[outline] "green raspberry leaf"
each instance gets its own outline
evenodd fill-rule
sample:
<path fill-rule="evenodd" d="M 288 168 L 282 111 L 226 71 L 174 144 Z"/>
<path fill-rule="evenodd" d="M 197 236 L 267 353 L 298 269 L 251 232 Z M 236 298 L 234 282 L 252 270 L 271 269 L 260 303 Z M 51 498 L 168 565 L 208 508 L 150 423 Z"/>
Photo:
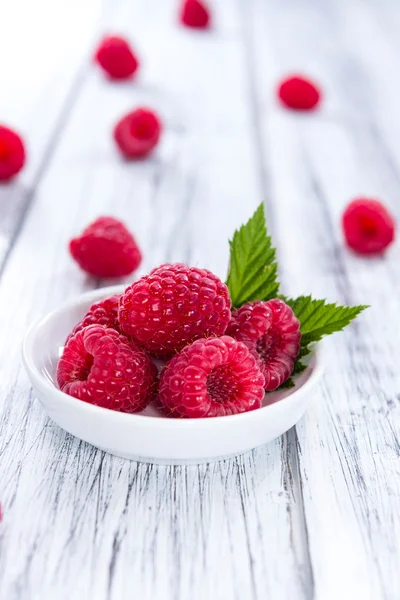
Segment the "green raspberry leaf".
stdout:
<path fill-rule="evenodd" d="M 311 353 L 309 345 L 319 341 L 326 335 L 342 330 L 364 310 L 369 307 L 363 305 L 350 307 L 339 306 L 335 303 L 330 304 L 323 300 L 314 299 L 310 296 L 304 296 L 294 299 L 289 299 L 283 296 L 279 296 L 278 267 L 276 260 L 276 250 L 272 245 L 271 238 L 268 234 L 265 222 L 264 206 L 261 204 L 247 223 L 235 232 L 230 243 L 230 264 L 228 276 L 226 283 L 230 293 L 233 308 L 238 308 L 247 302 L 256 301 L 267 301 L 278 296 L 291 307 L 299 320 L 302 337 L 300 351 L 295 363 L 292 376 L 302 373 L 307 368 L 302 359 Z M 281 387 L 289 389 L 294 386 L 293 378 L 289 378 Z"/>
<path fill-rule="evenodd" d="M 314 299 L 310 296 L 302 296 L 296 299 L 286 299 L 287 304 L 292 308 L 296 316 L 299 320 L 302 334 L 301 345 L 305 348 L 311 343 L 321 340 L 323 336 L 342 330 L 364 310 L 369 307 L 364 305 L 348 307 L 335 305 L 336 303 L 329 304 L 324 300 L 318 300 Z"/>
<path fill-rule="evenodd" d="M 279 390 L 284 389 L 290 389 L 294 388 L 296 384 L 292 378 L 293 377 L 290 377 L 278 388 Z M 295 374 L 294 371 L 293 374 Z"/>
<path fill-rule="evenodd" d="M 296 375 L 301 373 L 305 371 L 307 367 L 307 365 L 303 363 L 300 359 L 296 359 L 296 360 L 292 374 L 292 375 Z"/>
<path fill-rule="evenodd" d="M 230 293 L 233 308 L 238 308 L 247 302 L 258 300 L 266 301 L 277 296 L 280 284 L 277 280 L 277 272 L 276 251 L 267 232 L 265 221 L 264 207 L 261 203 L 248 222 L 236 230 L 230 243 L 230 266 L 226 284 Z"/>
<path fill-rule="evenodd" d="M 329 304 L 324 300 L 320 300 L 314 299 L 310 296 L 302 296 L 295 299 L 282 298 L 293 310 L 300 322 L 300 327 L 302 335 L 301 342 L 301 347 L 294 366 L 292 377 L 301 373 L 307 368 L 301 359 L 310 354 L 311 350 L 309 345 L 313 343 L 321 340 L 323 336 L 342 330 L 364 310 L 369 307 L 363 305 L 350 307 L 342 306 L 338 306 L 334 303 Z M 284 383 L 281 388 L 287 387 Z"/>
<path fill-rule="evenodd" d="M 311 349 L 307 346 L 302 346 L 297 357 L 298 360 L 307 356 L 311 353 Z"/>

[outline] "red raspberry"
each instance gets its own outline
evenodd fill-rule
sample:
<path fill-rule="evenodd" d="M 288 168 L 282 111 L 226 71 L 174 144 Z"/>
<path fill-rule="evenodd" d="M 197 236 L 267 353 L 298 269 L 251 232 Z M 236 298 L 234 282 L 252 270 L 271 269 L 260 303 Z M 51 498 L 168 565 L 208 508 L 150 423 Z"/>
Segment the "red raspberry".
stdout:
<path fill-rule="evenodd" d="M 120 295 L 114 295 L 106 299 L 93 304 L 89 309 L 89 310 L 78 324 L 76 325 L 67 339 L 67 343 L 70 338 L 74 336 L 77 332 L 90 325 L 97 324 L 101 325 L 106 328 L 110 328 L 114 329 L 121 334 L 118 318 L 118 311 Z"/>
<path fill-rule="evenodd" d="M 128 275 L 138 268 L 142 259 L 141 253 L 133 237 L 122 222 L 112 217 L 99 217 L 83 231 L 80 236 L 70 241 L 70 251 L 72 256 L 83 270 L 93 276 L 102 278 L 115 277 L 120 277 Z"/>
<path fill-rule="evenodd" d="M 184 0 L 181 8 L 180 19 L 181 23 L 188 27 L 202 29 L 208 28 L 210 25 L 210 13 L 209 9 L 205 3 L 198 0 Z"/>
<path fill-rule="evenodd" d="M 196 339 L 203 337 L 223 335 L 230 319 L 230 301 L 228 289 L 224 283 L 210 271 L 180 264 L 165 264 L 155 269 L 148 275 L 143 277 L 127 288 L 120 301 L 119 318 L 121 328 L 127 335 L 131 335 L 146 349 L 159 356 L 166 357 L 171 356 Z"/>
<path fill-rule="evenodd" d="M 270 391 L 275 390 L 289 378 L 293 370 L 295 360 L 299 352 L 301 335 L 300 330 L 300 323 L 289 306 L 281 300 L 276 299 L 266 302 L 259 301 L 247 303 L 237 310 L 233 311 L 231 320 L 226 333 L 236 339 L 244 342 L 252 353 L 259 358 L 262 372 L 265 378 L 265 390 Z"/>
<path fill-rule="evenodd" d="M 114 129 L 114 138 L 122 154 L 127 158 L 134 159 L 143 158 L 150 154 L 157 144 L 161 135 L 162 127 L 160 119 L 152 110 L 145 108 L 139 108 L 125 115 L 116 125 Z"/>
<path fill-rule="evenodd" d="M 4 126 L 0 125 L 0 181 L 7 181 L 14 177 L 22 168 L 24 166 L 26 158 L 24 144 L 21 137 L 14 131 Z"/>
<path fill-rule="evenodd" d="M 57 371 L 57 379 L 59 386 L 62 391 L 83 401 L 103 407 L 123 412 L 137 412 L 143 410 L 156 393 L 156 368 L 144 351 L 131 341 L 113 329 L 105 328 L 101 325 L 91 325 L 78 332 L 68 340 L 58 364 Z"/>
<path fill-rule="evenodd" d="M 257 362 L 245 345 L 227 336 L 219 338 L 200 339 L 188 346 L 168 363 L 161 375 L 159 398 L 165 409 L 175 416 L 186 417 L 212 417 L 230 415 L 260 408 L 264 395 L 264 379 Z"/>
<path fill-rule="evenodd" d="M 317 85 L 311 81 L 301 76 L 292 76 L 282 81 L 278 90 L 278 94 L 281 101 L 286 107 L 296 110 L 313 110 L 320 103 L 321 93 Z"/>
<path fill-rule="evenodd" d="M 393 218 L 386 208 L 377 200 L 362 198 L 354 200 L 349 204 L 344 213 L 342 218 L 342 222 L 344 233 L 348 246 L 360 254 L 374 254 L 382 253 L 393 241 L 395 237 L 395 223 Z"/>
<path fill-rule="evenodd" d="M 113 79 L 126 79 L 131 77 L 138 69 L 139 63 L 129 44 L 124 38 L 117 36 L 106 36 L 101 42 L 95 54 L 95 59 L 106 73 Z"/>

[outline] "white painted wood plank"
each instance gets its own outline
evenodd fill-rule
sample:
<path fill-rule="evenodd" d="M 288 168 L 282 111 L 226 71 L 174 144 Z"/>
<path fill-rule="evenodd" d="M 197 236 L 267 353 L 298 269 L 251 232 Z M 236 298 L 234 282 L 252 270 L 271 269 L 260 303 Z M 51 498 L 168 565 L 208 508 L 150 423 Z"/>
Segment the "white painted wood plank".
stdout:
<path fill-rule="evenodd" d="M 42 171 L 50 157 L 63 123 L 84 76 L 83 66 L 93 32 L 97 24 L 99 9 L 95 2 L 87 2 L 83 8 L 76 2 L 52 2 L 42 0 L 32 3 L 20 0 L 3 5 L 0 23 L 0 79 L 1 83 L 0 104 L 0 122 L 17 130 L 22 136 L 26 144 L 27 160 L 25 167 L 10 184 L 0 184 L 0 265 L 4 262 L 11 247 Z"/>
<path fill-rule="evenodd" d="M 384 259 L 360 259 L 344 249 L 340 228 L 340 215 L 347 202 L 356 195 L 365 194 L 382 198 L 399 220 L 397 162 L 390 149 L 395 142 L 395 134 L 385 135 L 391 127 L 396 130 L 390 70 L 384 68 L 386 57 L 390 55 L 390 44 L 371 20 L 368 3 L 343 3 L 341 12 L 333 2 L 303 2 L 288 10 L 278 2 L 269 3 L 255 2 L 253 6 L 252 30 L 256 40 L 258 102 L 267 109 L 261 112 L 262 145 L 268 152 L 271 197 L 270 207 L 275 237 L 279 245 L 283 280 L 287 290 L 294 294 L 312 291 L 317 296 L 350 303 L 369 303 L 373 306 L 349 331 L 326 342 L 324 350 L 326 372 L 319 400 L 296 429 L 300 456 L 299 464 L 316 599 L 327 600 L 341 598 L 396 599 L 400 595 L 399 562 L 400 519 L 398 509 L 400 496 L 399 405 L 399 357 L 398 277 L 399 245 L 394 246 Z M 268 93 L 274 80 L 292 70 L 311 74 L 323 83 L 328 97 L 320 113 L 307 116 L 290 114 L 280 109 Z M 362 50 L 354 34 L 361 29 L 364 33 L 368 24 L 368 39 L 361 36 Z M 372 53 L 386 46 L 386 52 L 372 59 Z M 384 143 L 377 143 L 376 130 L 381 131 Z M 372 104 L 378 98 L 380 106 Z"/>
<path fill-rule="evenodd" d="M 252 127 L 239 13 L 235 1 L 215 1 L 217 30 L 202 35 L 180 29 L 175 24 L 175 2 L 125 2 L 120 23 L 144 50 L 144 68 L 138 82 L 111 86 L 95 70 L 91 71 L 34 197 L 33 205 L 7 263 L 0 286 L 0 327 L 5 343 L 0 350 L 2 373 L 0 381 L 0 485 L 4 514 L 1 530 L 0 586 L 7 600 L 35 599 L 122 600 L 136 596 L 144 600 L 197 599 L 309 598 L 311 585 L 293 441 L 287 437 L 242 458 L 207 467 L 173 468 L 139 465 L 108 456 L 66 434 L 47 420 L 39 404 L 30 396 L 28 382 L 20 363 L 20 343 L 26 327 L 33 319 L 94 284 L 73 265 L 66 251 L 67 240 L 93 217 L 109 213 L 122 217 L 136 234 L 145 254 L 143 271 L 165 260 L 183 260 L 210 268 L 224 278 L 228 254 L 227 239 L 262 199 Z M 159 111 L 167 127 L 162 142 L 153 159 L 134 164 L 120 160 L 110 136 L 113 122 L 125 111 L 145 102 Z"/>
<path fill-rule="evenodd" d="M 78 99 L 89 73 L 94 45 L 106 27 L 112 29 L 124 20 L 124 3 L 119 0 L 115 2 L 107 0 L 87 0 L 83 4 L 78 0 L 38 0 L 33 3 L 23 0 L 14 0 L 3 10 L 5 18 L 0 19 L 0 79 L 1 83 L 0 106 L 0 122 L 17 130 L 22 136 L 26 145 L 27 159 L 24 168 L 12 182 L 0 185 L 0 269 L 2 269 L 22 224 L 38 184 L 51 158 L 74 104 Z"/>

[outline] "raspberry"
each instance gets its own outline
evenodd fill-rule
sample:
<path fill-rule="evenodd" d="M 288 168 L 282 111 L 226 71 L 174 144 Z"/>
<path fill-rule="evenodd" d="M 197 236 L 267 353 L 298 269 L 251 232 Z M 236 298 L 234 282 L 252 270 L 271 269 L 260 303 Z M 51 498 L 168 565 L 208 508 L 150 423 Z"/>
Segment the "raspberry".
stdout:
<path fill-rule="evenodd" d="M 145 108 L 139 108 L 124 116 L 116 125 L 114 129 L 114 138 L 121 152 L 126 158 L 133 159 L 143 158 L 150 154 L 157 144 L 161 134 L 162 128 L 160 119 L 152 110 Z"/>
<path fill-rule="evenodd" d="M 295 360 L 299 352 L 301 335 L 300 330 L 300 325 L 291 308 L 281 300 L 275 299 L 267 302 L 258 301 L 247 303 L 237 310 L 233 311 L 231 321 L 227 330 L 227 334 L 245 343 L 254 356 L 258 356 L 263 374 L 265 378 L 265 390 L 270 391 L 275 390 L 289 378 L 293 370 Z"/>
<path fill-rule="evenodd" d="M 199 339 L 185 349 L 168 363 L 161 375 L 159 398 L 164 407 L 172 415 L 182 417 L 212 417 L 230 415 L 260 408 L 264 395 L 264 379 L 257 361 L 244 344 L 228 336 L 217 338 Z"/>
<path fill-rule="evenodd" d="M 83 401 L 103 407 L 123 412 L 137 412 L 143 410 L 153 397 L 156 391 L 156 368 L 146 354 L 131 341 L 113 329 L 105 328 L 101 325 L 91 325 L 78 332 L 68 340 L 58 364 L 57 371 L 57 379 L 59 386 L 62 391 Z"/>
<path fill-rule="evenodd" d="M 24 144 L 21 137 L 14 131 L 5 126 L 0 125 L 0 181 L 7 181 L 14 177 L 24 166 L 26 158 Z"/>
<path fill-rule="evenodd" d="M 124 38 L 117 36 L 106 36 L 99 45 L 95 55 L 95 59 L 105 72 L 113 79 L 126 79 L 131 77 L 138 69 L 139 63 L 129 44 Z"/>
<path fill-rule="evenodd" d="M 155 269 L 148 275 L 143 277 L 127 288 L 120 301 L 119 318 L 121 328 L 127 335 L 131 335 L 145 348 L 158 356 L 166 357 L 171 356 L 196 339 L 203 337 L 223 335 L 230 319 L 230 301 L 228 289 L 219 278 L 209 271 L 180 264 L 165 264 Z"/>
<path fill-rule="evenodd" d="M 362 198 L 354 200 L 349 204 L 344 213 L 342 219 L 342 224 L 347 245 L 355 251 L 361 254 L 375 254 L 382 253 L 393 241 L 395 237 L 395 223 L 393 218 L 386 208 L 377 200 Z"/>
<path fill-rule="evenodd" d="M 87 227 L 80 236 L 71 240 L 69 245 L 71 254 L 83 270 L 93 276 L 102 278 L 113 277 L 119 277 L 131 274 L 141 263 L 142 255 L 133 237 L 122 222 L 112 217 L 100 217 Z"/>
<path fill-rule="evenodd" d="M 106 328 L 110 328 L 114 329 L 118 332 L 121 333 L 118 320 L 118 311 L 120 295 L 114 295 L 106 299 L 93 304 L 80 322 L 76 325 L 67 339 L 67 341 L 77 333 L 77 332 L 90 325 L 97 324 L 101 325 Z"/>
<path fill-rule="evenodd" d="M 188 27 L 202 29 L 208 28 L 210 24 L 210 13 L 209 9 L 205 3 L 198 0 L 184 0 L 181 8 L 180 19 L 181 23 Z"/>
<path fill-rule="evenodd" d="M 315 83 L 301 76 L 292 76 L 282 81 L 278 90 L 278 94 L 281 101 L 286 107 L 296 110 L 312 110 L 317 107 L 321 97 L 321 92 Z"/>

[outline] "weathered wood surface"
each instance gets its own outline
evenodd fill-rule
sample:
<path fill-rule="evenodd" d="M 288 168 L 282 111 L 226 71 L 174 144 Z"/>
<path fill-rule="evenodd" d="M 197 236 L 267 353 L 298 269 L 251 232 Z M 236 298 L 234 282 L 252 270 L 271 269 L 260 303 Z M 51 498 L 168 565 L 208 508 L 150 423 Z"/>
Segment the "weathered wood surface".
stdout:
<path fill-rule="evenodd" d="M 400 88 L 396 77 L 400 12 L 393 2 L 339 1 L 221 0 L 213 2 L 216 30 L 203 34 L 182 30 L 176 24 L 173 0 L 126 0 L 107 4 L 103 13 L 94 2 L 82 14 L 81 3 L 64 3 L 58 27 L 44 39 L 56 45 L 45 68 L 40 47 L 28 55 L 30 78 L 19 77 L 9 65 L 1 64 L 0 119 L 22 129 L 31 149 L 27 170 L 12 184 L 0 189 L 1 274 L 0 285 L 0 498 L 4 515 L 0 527 L 0 597 L 8 600 L 65 599 L 125 600 L 135 597 L 145 600 L 354 599 L 399 599 L 400 477 L 399 406 L 399 247 L 395 245 L 384 259 L 360 260 L 343 249 L 339 224 L 341 211 L 351 196 L 364 194 L 381 196 L 399 219 L 400 138 L 397 106 Z M 20 360 L 21 341 L 28 323 L 68 298 L 99 284 L 80 274 L 65 250 L 68 239 L 99 213 L 121 216 L 135 232 L 144 252 L 143 272 L 163 261 L 183 260 L 226 275 L 227 238 L 261 200 L 266 202 L 269 223 L 278 247 L 283 285 L 292 293 L 311 292 L 333 300 L 371 304 L 372 308 L 348 332 L 328 340 L 323 350 L 327 370 L 315 403 L 301 423 L 278 441 L 234 460 L 200 467 L 164 467 L 130 463 L 105 454 L 70 436 L 51 423 L 33 396 Z M 136 164 L 121 162 L 109 136 L 114 122 L 126 109 L 146 103 L 159 111 L 165 123 L 165 136 L 153 159 Z M 98 30 L 127 31 L 143 60 L 143 68 L 136 83 L 110 85 L 88 62 L 90 44 Z M 289 71 L 303 71 L 318 78 L 327 98 L 320 113 L 304 117 L 282 111 L 273 99 L 275 82 Z M 39 33 L 43 12 L 56 3 L 41 1 L 37 12 L 28 8 Z M 0 24 L 9 37 L 26 2 L 19 2 L 9 27 Z M 62 26 L 63 20 L 77 31 L 74 45 Z M 28 65 L 17 55 L 19 71 Z"/>
<path fill-rule="evenodd" d="M 277 1 L 269 4 L 261 2 L 255 4 L 253 24 L 254 46 L 258 51 L 255 69 L 260 97 L 271 85 L 271 73 L 263 65 L 273 53 L 275 74 L 296 68 L 299 62 L 323 84 L 327 96 L 324 111 L 311 117 L 293 118 L 272 108 L 261 113 L 262 145 L 269 150 L 268 163 L 270 202 L 275 238 L 281 251 L 282 274 L 286 288 L 294 293 L 312 292 L 316 295 L 348 303 L 370 303 L 371 308 L 350 331 L 327 342 L 325 356 L 327 371 L 321 390 L 321 398 L 296 429 L 297 448 L 315 596 L 324 600 L 342 597 L 396 598 L 400 596 L 398 548 L 400 537 L 399 498 L 400 493 L 399 384 L 398 275 L 399 247 L 394 247 L 385 259 L 361 260 L 349 254 L 343 247 L 340 229 L 340 215 L 348 199 L 363 194 L 382 198 L 399 219 L 399 142 L 395 132 L 398 120 L 391 96 L 400 86 L 388 75 L 394 59 L 396 40 L 388 28 L 388 13 L 366 3 L 310 3 L 308 22 L 300 6 L 290 11 Z M 290 34 L 290 45 L 284 42 Z"/>

